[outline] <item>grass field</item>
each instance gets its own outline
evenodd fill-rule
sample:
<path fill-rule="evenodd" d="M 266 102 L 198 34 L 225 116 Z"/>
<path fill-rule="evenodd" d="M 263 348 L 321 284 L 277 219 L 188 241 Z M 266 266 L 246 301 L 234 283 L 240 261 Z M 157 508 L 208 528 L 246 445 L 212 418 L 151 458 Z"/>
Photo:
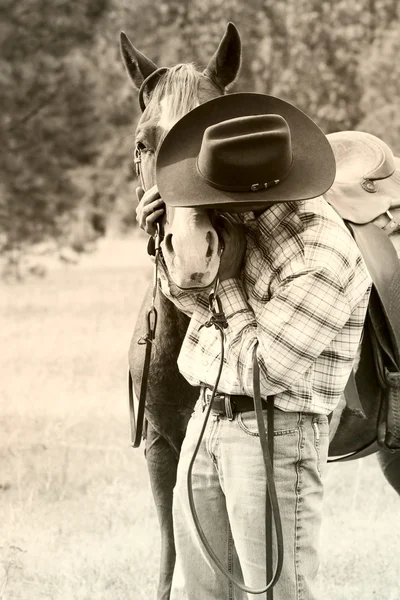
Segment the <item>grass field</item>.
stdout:
<path fill-rule="evenodd" d="M 126 386 L 127 351 L 133 326 L 146 283 L 151 277 L 151 268 L 146 259 L 144 239 L 139 237 L 124 245 L 124 256 L 102 254 L 109 260 L 88 259 L 84 265 L 51 269 L 45 279 L 31 279 L 19 285 L 0 284 L 1 333 L 0 358 L 0 600 L 151 600 L 155 594 L 159 543 L 157 526 L 142 450 L 130 449 Z M 400 600 L 400 500 L 385 481 L 373 457 L 352 464 L 329 466 L 326 478 L 325 520 L 322 537 L 323 561 L 320 574 L 321 600 Z"/>

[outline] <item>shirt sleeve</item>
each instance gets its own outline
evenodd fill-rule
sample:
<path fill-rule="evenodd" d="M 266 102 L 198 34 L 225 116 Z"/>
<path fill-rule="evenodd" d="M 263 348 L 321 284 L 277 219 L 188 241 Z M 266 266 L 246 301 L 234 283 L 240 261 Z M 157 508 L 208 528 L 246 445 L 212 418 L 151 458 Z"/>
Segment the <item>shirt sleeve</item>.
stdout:
<path fill-rule="evenodd" d="M 252 359 L 254 345 L 258 343 L 258 359 L 263 380 L 263 386 L 269 395 L 279 393 L 288 389 L 302 377 L 316 359 L 327 347 L 349 319 L 351 312 L 345 291 L 335 275 L 325 267 L 317 270 L 305 270 L 286 280 L 279 286 L 270 300 L 266 302 L 256 318 L 240 280 L 230 279 L 221 282 L 218 293 L 229 326 L 225 330 L 225 354 L 227 363 L 233 368 L 245 394 L 252 395 L 253 384 L 252 379 L 253 372 Z M 212 352 L 212 348 L 207 348 L 207 343 L 215 343 L 210 335 L 207 342 L 207 332 L 203 329 L 199 334 L 199 342 L 206 352 Z M 204 311 L 204 306 L 198 305 L 197 311 Z"/>

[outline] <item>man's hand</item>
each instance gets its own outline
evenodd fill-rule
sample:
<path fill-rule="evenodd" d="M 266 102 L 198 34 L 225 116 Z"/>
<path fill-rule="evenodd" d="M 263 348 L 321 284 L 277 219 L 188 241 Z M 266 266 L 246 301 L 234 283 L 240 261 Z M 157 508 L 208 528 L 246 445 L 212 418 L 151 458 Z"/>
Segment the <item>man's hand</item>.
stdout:
<path fill-rule="evenodd" d="M 158 192 L 157 186 L 155 185 L 146 192 L 140 187 L 136 188 L 136 193 L 139 204 L 136 209 L 136 219 L 140 227 L 150 235 L 154 235 L 156 231 L 155 223 L 165 212 L 164 204 Z"/>
<path fill-rule="evenodd" d="M 231 278 L 240 278 L 246 247 L 246 240 L 243 225 L 238 223 L 226 216 L 220 215 L 220 221 L 221 225 L 220 234 L 223 240 L 224 248 L 221 258 L 219 273 L 219 277 L 220 281 Z"/>

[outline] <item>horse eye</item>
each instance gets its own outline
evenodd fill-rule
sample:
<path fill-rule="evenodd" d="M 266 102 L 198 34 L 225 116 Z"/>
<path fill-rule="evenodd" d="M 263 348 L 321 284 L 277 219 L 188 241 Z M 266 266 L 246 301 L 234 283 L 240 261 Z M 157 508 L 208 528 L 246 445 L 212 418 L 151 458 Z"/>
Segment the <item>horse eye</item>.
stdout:
<path fill-rule="evenodd" d="M 140 141 L 137 141 L 136 144 L 136 148 L 139 152 L 146 151 L 146 147 L 144 143 Z"/>

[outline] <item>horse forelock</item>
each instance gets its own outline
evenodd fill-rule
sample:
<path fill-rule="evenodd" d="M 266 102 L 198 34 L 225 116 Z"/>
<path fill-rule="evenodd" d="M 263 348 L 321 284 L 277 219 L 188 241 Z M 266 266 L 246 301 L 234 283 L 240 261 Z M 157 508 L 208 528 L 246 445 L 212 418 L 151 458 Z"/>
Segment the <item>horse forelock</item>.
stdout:
<path fill-rule="evenodd" d="M 168 132 L 177 121 L 190 111 L 200 104 L 221 94 L 221 90 L 215 85 L 209 77 L 197 70 L 193 63 L 182 63 L 169 68 L 160 75 L 153 89 L 149 95 L 147 105 L 137 126 L 135 137 L 136 143 L 141 142 L 146 148 L 146 152 L 143 153 L 141 166 L 142 176 L 150 186 L 154 184 L 155 157 L 157 150 Z"/>
<path fill-rule="evenodd" d="M 199 104 L 199 88 L 202 75 L 195 67 L 193 63 L 177 64 L 168 70 L 160 79 L 156 85 L 152 95 L 151 102 L 162 106 L 162 114 L 160 115 L 164 121 L 176 122 L 180 118 Z"/>

